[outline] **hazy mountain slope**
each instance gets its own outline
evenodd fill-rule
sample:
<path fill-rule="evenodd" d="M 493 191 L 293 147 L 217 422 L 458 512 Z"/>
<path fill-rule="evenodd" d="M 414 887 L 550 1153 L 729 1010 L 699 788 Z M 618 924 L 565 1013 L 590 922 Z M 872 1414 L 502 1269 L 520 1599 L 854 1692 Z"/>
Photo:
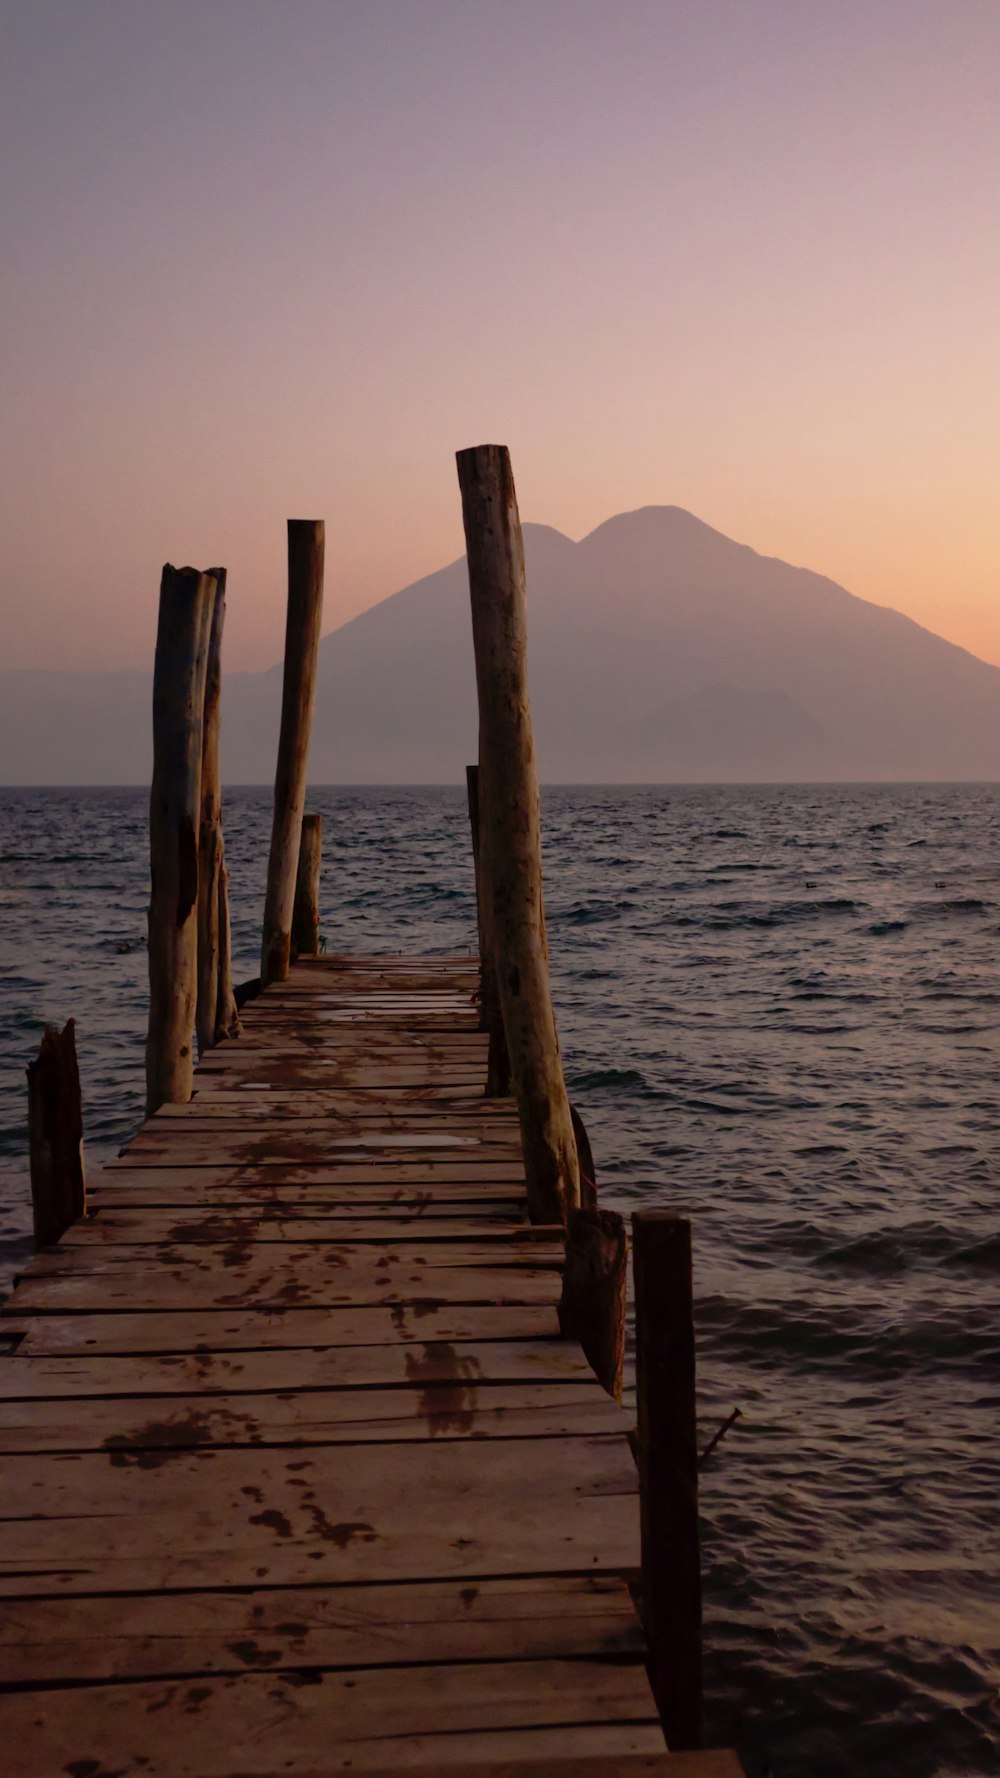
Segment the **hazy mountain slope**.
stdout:
<path fill-rule="evenodd" d="M 526 525 L 532 695 L 542 774 L 551 781 L 862 778 L 1000 778 L 1000 672 L 894 612 L 861 601 L 832 582 L 736 544 L 676 507 L 656 507 L 614 517 L 577 545 L 550 528 Z M 476 747 L 475 690 L 464 558 L 458 560 L 333 632 L 323 641 L 312 762 L 316 782 L 457 780 Z M 10 782 L 142 781 L 149 772 L 149 686 L 144 674 L 88 675 L 0 674 L 0 776 Z M 224 693 L 224 767 L 229 781 L 265 781 L 273 774 L 281 674 L 278 667 L 266 674 L 227 676 Z"/>

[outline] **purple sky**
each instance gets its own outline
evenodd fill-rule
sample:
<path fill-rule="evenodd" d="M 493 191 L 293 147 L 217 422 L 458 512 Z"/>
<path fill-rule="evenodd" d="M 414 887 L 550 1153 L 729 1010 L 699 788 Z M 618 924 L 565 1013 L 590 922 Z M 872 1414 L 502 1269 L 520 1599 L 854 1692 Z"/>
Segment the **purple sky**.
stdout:
<path fill-rule="evenodd" d="M 651 502 L 678 503 L 754 547 L 813 567 L 1000 662 L 1000 453 L 997 416 L 1000 294 L 1000 6 L 993 0 L 491 0 L 10 0 L 0 6 L 0 138 L 4 178 L 2 560 L 3 664 L 95 667 L 150 664 L 161 562 L 225 562 L 230 570 L 227 664 L 265 666 L 281 654 L 286 516 L 327 518 L 327 628 L 461 552 L 454 449 L 492 438 L 511 446 L 523 514 L 580 536 L 613 512 Z"/>

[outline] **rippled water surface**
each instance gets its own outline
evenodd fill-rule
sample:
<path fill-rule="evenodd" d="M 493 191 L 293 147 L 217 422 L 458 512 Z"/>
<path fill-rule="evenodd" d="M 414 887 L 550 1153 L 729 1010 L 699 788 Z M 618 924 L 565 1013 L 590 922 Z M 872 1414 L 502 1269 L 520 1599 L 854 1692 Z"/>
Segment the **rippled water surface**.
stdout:
<path fill-rule="evenodd" d="M 570 1085 L 590 1128 L 605 1202 L 624 1208 L 655 1200 L 695 1217 L 702 1437 L 736 1405 L 742 1415 L 702 1477 L 710 1737 L 739 1746 L 751 1778 L 954 1778 L 1000 1771 L 1000 1216 L 1000 790 L 996 787 L 553 789 L 544 797 L 548 915 L 558 1007 Z M 77 1018 L 89 1153 L 111 1154 L 140 1118 L 145 1008 L 146 799 L 134 791 L 0 792 L 0 1060 L 3 1064 L 0 1217 L 5 1278 L 28 1250 L 23 1071 L 45 1019 Z M 473 947 L 474 907 L 463 792 L 407 790 L 314 792 L 310 803 L 324 814 L 323 926 L 330 949 Z M 270 809 L 264 791 L 232 791 L 226 809 L 238 977 L 254 974 Z"/>

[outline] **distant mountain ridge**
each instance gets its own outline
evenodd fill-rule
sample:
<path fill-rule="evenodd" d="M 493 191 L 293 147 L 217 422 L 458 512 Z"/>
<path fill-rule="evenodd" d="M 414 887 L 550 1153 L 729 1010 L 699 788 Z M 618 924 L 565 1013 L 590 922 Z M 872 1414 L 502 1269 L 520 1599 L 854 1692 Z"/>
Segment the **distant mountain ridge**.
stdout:
<path fill-rule="evenodd" d="M 550 782 L 776 781 L 1000 779 L 1000 671 L 893 611 L 859 599 L 825 577 L 758 554 L 675 506 L 642 508 L 607 520 L 578 544 L 545 525 L 524 526 L 529 600 L 529 673 L 541 775 Z M 334 630 L 324 638 L 309 776 L 315 783 L 457 782 L 476 748 L 476 703 L 465 561 L 462 557 Z M 147 782 L 151 765 L 150 676 L 140 671 L 92 674 L 0 671 L 0 780 L 9 783 Z M 228 782 L 268 782 L 273 775 L 281 685 L 280 665 L 261 674 L 226 674 L 223 695 L 223 767 Z"/>

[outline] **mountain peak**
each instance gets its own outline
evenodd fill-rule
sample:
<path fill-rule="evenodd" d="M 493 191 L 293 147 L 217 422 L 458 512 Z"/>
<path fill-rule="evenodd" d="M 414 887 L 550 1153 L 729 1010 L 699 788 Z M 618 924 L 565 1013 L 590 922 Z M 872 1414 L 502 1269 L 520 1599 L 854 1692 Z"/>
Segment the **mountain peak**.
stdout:
<path fill-rule="evenodd" d="M 525 524 L 532 703 L 541 772 L 549 782 L 623 782 L 1000 778 L 1000 672 L 883 608 L 861 601 L 821 576 L 754 552 L 676 505 L 646 506 L 610 518 L 578 543 L 548 525 Z M 324 637 L 310 762 L 316 783 L 458 783 L 465 760 L 475 756 L 477 716 L 465 559 L 461 556 Z M 15 777 L 26 760 L 34 782 L 116 782 L 125 758 L 140 782 L 149 771 L 149 676 L 0 674 L 0 777 Z M 281 685 L 281 670 L 225 677 L 221 734 L 228 781 L 261 783 L 273 777 Z"/>

